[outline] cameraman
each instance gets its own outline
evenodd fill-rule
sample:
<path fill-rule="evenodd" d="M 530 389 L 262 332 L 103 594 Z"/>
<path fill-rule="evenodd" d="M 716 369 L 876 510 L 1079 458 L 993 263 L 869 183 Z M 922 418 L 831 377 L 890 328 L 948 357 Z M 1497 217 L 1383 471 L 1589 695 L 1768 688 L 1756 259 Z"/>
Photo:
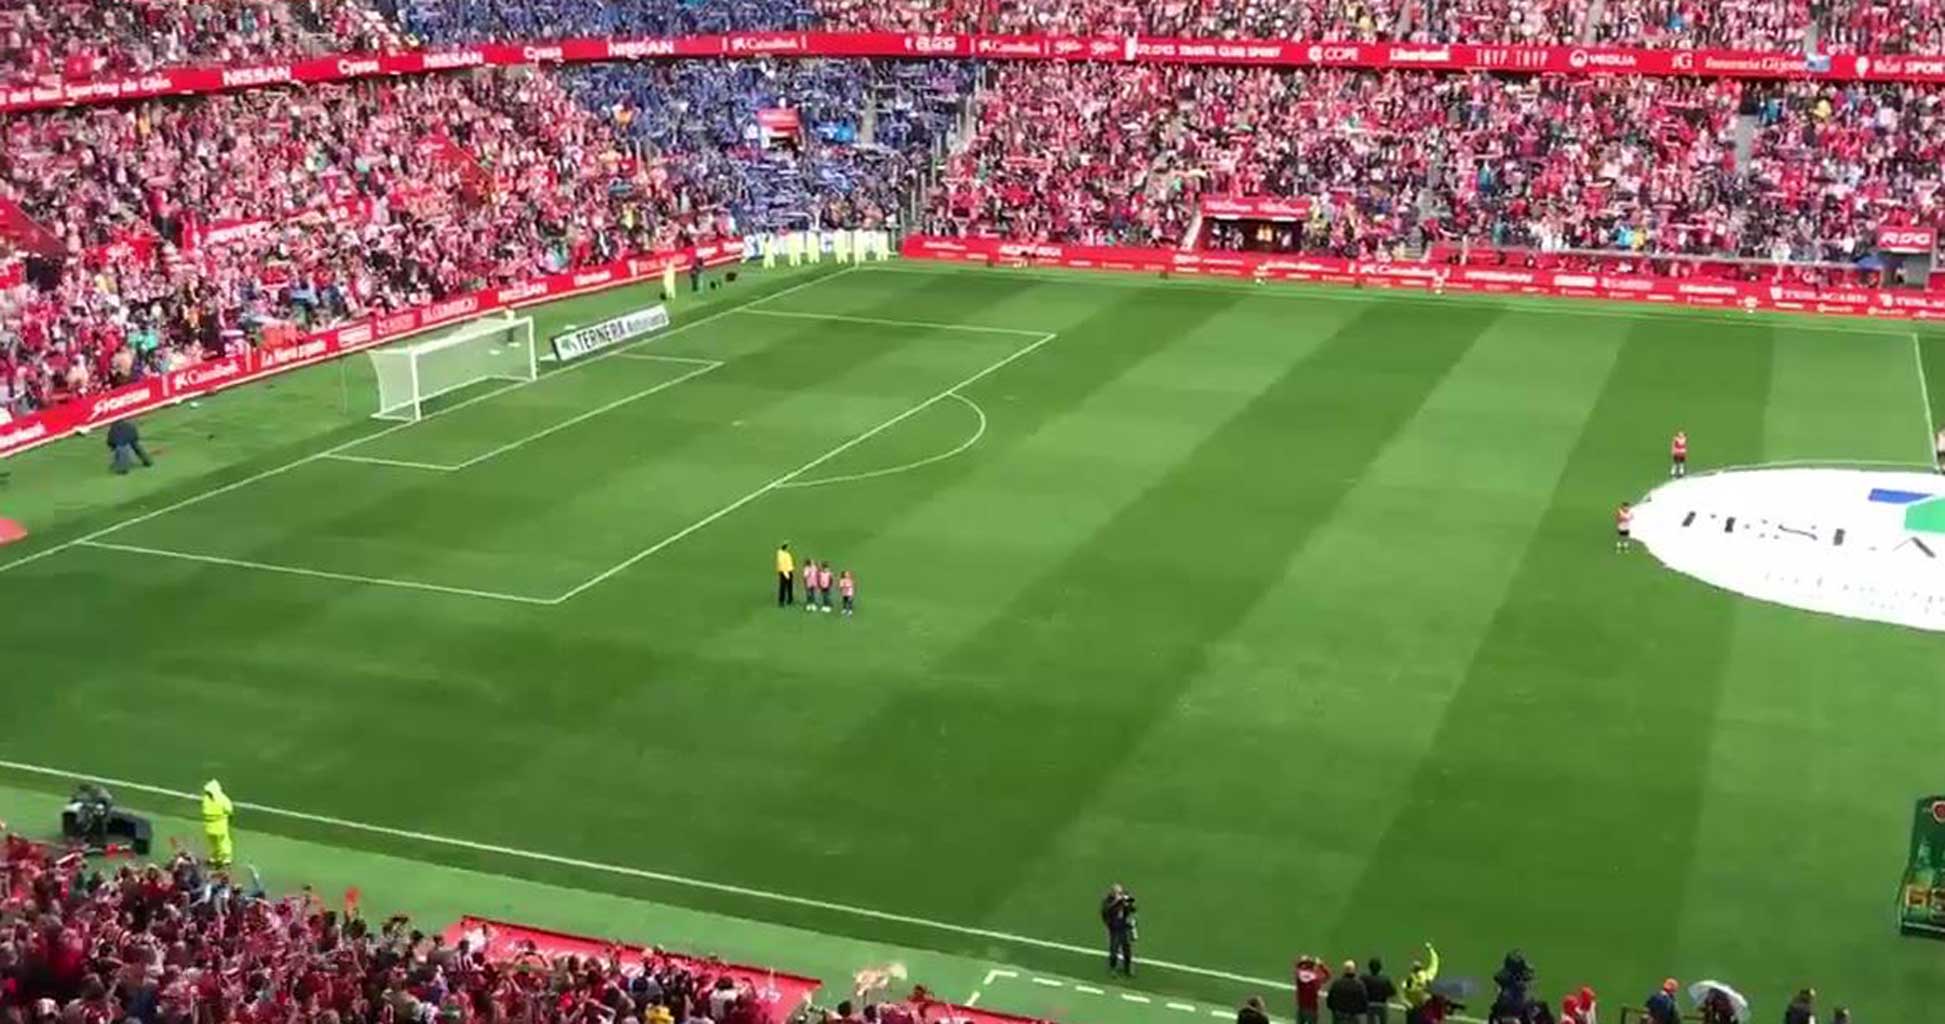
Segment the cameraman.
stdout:
<path fill-rule="evenodd" d="M 1136 899 L 1117 882 L 1110 889 L 1102 901 L 1100 911 L 1101 919 L 1108 932 L 1108 966 L 1111 973 L 1118 969 L 1124 976 L 1132 977 L 1132 946 L 1137 937 L 1136 924 Z"/>

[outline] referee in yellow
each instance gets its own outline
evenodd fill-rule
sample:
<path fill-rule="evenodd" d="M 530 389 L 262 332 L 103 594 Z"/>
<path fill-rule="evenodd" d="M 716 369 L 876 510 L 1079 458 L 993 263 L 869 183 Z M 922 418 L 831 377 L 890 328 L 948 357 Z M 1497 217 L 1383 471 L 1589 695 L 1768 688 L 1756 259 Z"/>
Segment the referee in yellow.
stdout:
<path fill-rule="evenodd" d="M 228 868 L 233 860 L 233 843 L 230 827 L 230 822 L 235 806 L 223 791 L 219 782 L 213 779 L 205 784 L 201 798 L 201 814 L 208 846 L 208 864 L 214 868 Z"/>
<path fill-rule="evenodd" d="M 779 607 L 787 607 L 794 606 L 795 563 L 788 544 L 784 542 L 777 550 L 775 559 L 778 576 L 778 591 L 777 602 Z"/>

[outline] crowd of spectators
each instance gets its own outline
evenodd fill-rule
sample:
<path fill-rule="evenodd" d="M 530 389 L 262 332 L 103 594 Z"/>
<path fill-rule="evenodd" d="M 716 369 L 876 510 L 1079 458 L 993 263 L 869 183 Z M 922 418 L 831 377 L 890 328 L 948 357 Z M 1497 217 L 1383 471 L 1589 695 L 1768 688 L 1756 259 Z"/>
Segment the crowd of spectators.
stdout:
<path fill-rule="evenodd" d="M 975 68 L 964 62 L 754 61 L 633 63 L 547 71 L 486 70 L 303 88 L 274 88 L 38 113 L 0 123 L 0 198 L 50 234 L 59 257 L 0 295 L 0 408 L 16 414 L 263 342 L 269 331 L 310 329 L 535 276 L 757 231 L 818 225 L 881 228 L 896 221 L 955 118 Z M 758 127 L 758 112 L 787 110 L 802 128 L 768 138 Z"/>
<path fill-rule="evenodd" d="M 332 52 L 395 50 L 413 46 L 617 35 L 667 35 L 799 30 L 1037 33 L 1334 40 L 1562 44 L 1602 43 L 1665 48 L 1731 48 L 1802 53 L 1813 44 L 1819 52 L 1945 53 L 1945 2 L 1934 0 L 1598 0 L 624 0 L 135 0 L 67 0 L 51 4 L 15 4 L 0 12 L 0 82 L 11 84 L 134 72 L 187 63 L 232 63 Z"/>
<path fill-rule="evenodd" d="M 1223 248 L 1264 248 L 1233 225 L 1209 225 L 1209 238 L 1191 238 L 1202 196 L 1299 196 L 1315 204 L 1311 220 L 1271 233 L 1268 247 L 1370 257 L 1460 242 L 1485 247 L 1731 256 L 1775 262 L 1853 262 L 1868 256 L 1878 225 L 1911 223 L 1945 226 L 1939 189 L 1945 148 L 1945 91 L 1933 86 L 1473 74 L 1434 76 L 1405 72 L 1020 63 L 1005 66 L 978 102 L 973 141 L 954 157 L 928 203 L 927 228 L 945 234 L 990 234 L 1030 240 L 1163 246 L 1208 240 Z M 1737 128 L 1749 132 L 1746 160 L 1737 155 Z"/>
<path fill-rule="evenodd" d="M 26 84 L 44 80 L 130 73 L 179 64 L 240 62 L 313 53 L 384 50 L 398 44 L 396 29 L 374 10 L 352 0 L 69 0 L 65 2 L 8 4 L 0 13 L 0 84 Z"/>
<path fill-rule="evenodd" d="M 562 70 L 566 90 L 649 154 L 681 159 L 691 181 L 743 223 L 770 229 L 818 224 L 877 228 L 895 220 L 953 125 L 976 69 L 966 61 L 878 62 L 855 60 L 747 60 L 589 65 Z M 761 112 L 791 109 L 800 128 L 767 137 L 758 122 Z"/>
<path fill-rule="evenodd" d="M 636 0 L 621 4 L 580 0 L 384 0 L 387 11 L 416 38 L 438 43 L 630 34 L 654 35 L 756 30 L 972 32 L 1383 41 L 1567 44 L 1595 42 L 1662 47 L 1722 47 L 1802 52 L 1813 20 L 1827 37 L 1866 47 L 1882 39 L 1893 51 L 1945 41 L 1945 5 L 1932 0 L 1849 0 L 1816 17 L 1808 0 L 1447 0 L 957 0 Z"/>
<path fill-rule="evenodd" d="M 696 203 L 680 162 L 644 159 L 544 74 L 479 71 L 303 89 L 276 89 L 51 113 L 12 120 L 0 159 L 0 190 L 62 240 L 66 260 L 0 296 L 0 399 L 15 413 L 254 343 L 270 325 L 309 327 L 436 300 L 450 294 L 730 234 L 734 226 L 715 208 Z M 196 244 L 204 227 L 254 223 L 236 237 Z"/>
<path fill-rule="evenodd" d="M 240 885 L 181 854 L 165 866 L 89 864 L 76 855 L 62 857 L 9 834 L 0 848 L 0 1024 L 230 1024 L 407 1022 L 561 1024 L 757 1024 L 765 1019 L 759 992 L 709 964 L 660 954 L 546 957 L 530 947 L 509 958 L 487 958 L 488 937 L 475 931 L 450 945 L 414 929 L 403 916 L 374 927 L 359 915 L 326 907 L 309 892 L 273 899 L 256 883 Z"/>
<path fill-rule="evenodd" d="M 514 41 L 612 35 L 681 35 L 742 31 L 806 29 L 818 25 L 818 11 L 811 0 L 591 0 L 379 0 L 411 36 L 428 43 Z"/>

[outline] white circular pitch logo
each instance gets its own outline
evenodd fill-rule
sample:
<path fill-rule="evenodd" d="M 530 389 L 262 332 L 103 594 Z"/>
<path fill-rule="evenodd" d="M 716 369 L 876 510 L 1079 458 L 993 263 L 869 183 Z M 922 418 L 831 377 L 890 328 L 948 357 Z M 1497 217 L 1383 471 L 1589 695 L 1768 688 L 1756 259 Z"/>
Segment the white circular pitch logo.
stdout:
<path fill-rule="evenodd" d="M 1808 610 L 1945 632 L 1945 476 L 1924 472 L 1812 467 L 1774 467 L 1726 471 L 1674 480 L 1655 489 L 1635 510 L 1632 534 L 1668 568 L 1746 596 Z"/>

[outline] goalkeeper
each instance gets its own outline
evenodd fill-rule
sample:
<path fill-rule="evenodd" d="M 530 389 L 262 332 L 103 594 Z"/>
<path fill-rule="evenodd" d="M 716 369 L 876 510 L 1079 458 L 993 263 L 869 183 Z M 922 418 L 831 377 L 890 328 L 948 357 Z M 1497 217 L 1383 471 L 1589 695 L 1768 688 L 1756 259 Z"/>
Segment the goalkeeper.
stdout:
<path fill-rule="evenodd" d="M 223 791 L 219 782 L 213 779 L 205 784 L 201 798 L 201 815 L 208 847 L 208 864 L 214 868 L 228 868 L 233 860 L 233 843 L 231 833 L 231 819 L 234 813 L 234 805 Z"/>

